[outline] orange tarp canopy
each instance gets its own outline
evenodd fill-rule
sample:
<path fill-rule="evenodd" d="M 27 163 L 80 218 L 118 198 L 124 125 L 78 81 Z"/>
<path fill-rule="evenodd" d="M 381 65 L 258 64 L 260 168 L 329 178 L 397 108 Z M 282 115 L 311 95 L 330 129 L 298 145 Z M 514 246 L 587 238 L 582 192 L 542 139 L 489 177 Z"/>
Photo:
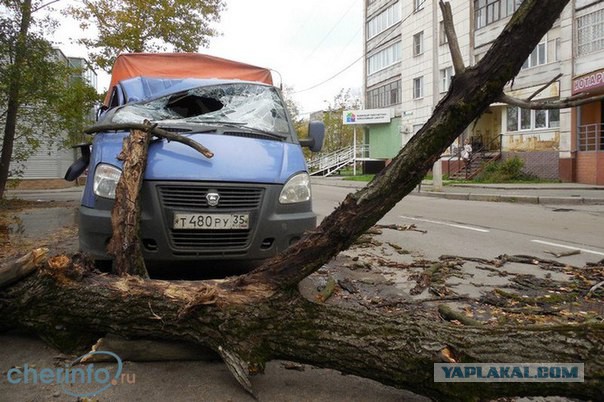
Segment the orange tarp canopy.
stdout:
<path fill-rule="evenodd" d="M 269 69 L 212 56 L 194 53 L 125 53 L 118 56 L 113 66 L 111 80 L 108 92 L 105 98 L 105 104 L 108 104 L 112 88 L 120 81 L 139 76 L 161 78 L 209 78 L 232 79 L 261 82 L 272 85 L 272 77 Z"/>

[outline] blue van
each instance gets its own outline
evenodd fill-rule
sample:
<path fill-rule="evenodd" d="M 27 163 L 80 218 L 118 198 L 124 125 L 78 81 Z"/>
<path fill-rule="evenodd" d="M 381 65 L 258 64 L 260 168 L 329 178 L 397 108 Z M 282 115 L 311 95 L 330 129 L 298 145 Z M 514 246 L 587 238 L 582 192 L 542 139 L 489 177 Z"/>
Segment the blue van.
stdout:
<path fill-rule="evenodd" d="M 323 122 L 310 122 L 308 139 L 298 139 L 279 89 L 264 82 L 217 78 L 190 78 L 140 75 L 112 83 L 106 104 L 99 116 L 97 126 L 115 125 L 150 121 L 162 129 L 192 138 L 213 152 L 215 157 L 207 158 L 182 143 L 158 139 L 151 140 L 142 190 L 140 233 L 144 257 L 148 262 L 170 262 L 200 260 L 261 260 L 272 256 L 299 240 L 303 232 L 316 227 L 316 216 L 312 210 L 310 180 L 301 146 L 308 146 L 313 152 L 321 149 L 324 133 Z M 114 202 L 116 186 L 121 176 L 122 163 L 117 159 L 128 131 L 113 130 L 95 133 L 91 146 L 82 148 L 82 156 L 66 174 L 66 179 L 73 180 L 87 168 L 88 174 L 80 209 L 79 248 L 97 260 L 109 260 L 106 248 L 111 235 L 111 212 Z"/>

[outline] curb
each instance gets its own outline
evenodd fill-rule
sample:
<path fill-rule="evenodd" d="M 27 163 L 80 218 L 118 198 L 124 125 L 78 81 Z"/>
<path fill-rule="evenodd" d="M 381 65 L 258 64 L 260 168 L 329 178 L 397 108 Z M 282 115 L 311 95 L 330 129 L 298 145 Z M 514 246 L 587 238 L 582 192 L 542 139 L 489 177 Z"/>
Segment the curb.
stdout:
<path fill-rule="evenodd" d="M 412 196 L 419 196 L 448 199 L 453 200 L 478 201 L 489 202 L 502 202 L 522 204 L 557 205 L 604 205 L 604 199 L 600 198 L 574 197 L 533 196 L 510 194 L 511 195 L 488 194 L 456 193 L 443 193 L 427 191 L 425 192 L 415 192 L 408 194 Z"/>
<path fill-rule="evenodd" d="M 415 190 L 408 195 L 411 196 L 417 196 L 438 198 L 442 198 L 452 200 L 473 201 L 494 202 L 502 202 L 522 204 L 547 205 L 604 205 L 604 198 L 580 197 L 574 197 L 570 196 L 566 197 L 547 196 L 510 194 L 489 194 L 462 192 L 439 192 L 427 190 L 421 192 L 421 186 L 419 191 Z M 362 182 L 348 181 L 337 179 L 318 179 L 314 178 L 310 181 L 315 185 L 319 185 L 358 189 L 363 187 L 368 183 Z M 508 192 L 514 190 L 509 188 L 492 188 Z M 472 186 L 464 186 L 466 190 Z M 454 186 L 458 188 L 463 186 Z M 549 188 L 543 188 L 544 190 Z"/>

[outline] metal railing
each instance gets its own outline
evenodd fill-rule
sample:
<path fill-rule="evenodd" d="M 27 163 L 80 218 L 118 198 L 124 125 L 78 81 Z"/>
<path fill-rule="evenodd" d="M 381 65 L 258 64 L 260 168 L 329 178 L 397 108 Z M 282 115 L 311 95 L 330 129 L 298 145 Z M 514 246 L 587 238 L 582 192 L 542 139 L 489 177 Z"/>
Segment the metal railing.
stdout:
<path fill-rule="evenodd" d="M 577 144 L 579 151 L 604 151 L 604 124 L 588 124 L 586 125 L 582 125 L 578 127 Z"/>
<path fill-rule="evenodd" d="M 470 179 L 480 172 L 481 168 L 476 169 L 472 169 L 472 165 L 477 162 L 482 163 L 487 163 L 497 159 L 502 155 L 502 146 L 503 134 L 499 134 L 498 136 L 492 138 L 488 143 L 477 146 L 471 152 L 469 160 L 461 166 L 458 166 L 457 170 L 451 172 L 451 160 L 457 158 L 458 164 L 460 164 L 462 147 L 457 148 L 455 154 L 452 154 L 447 160 L 447 174 L 450 178 L 465 170 L 465 179 Z M 499 149 L 495 154 L 491 149 Z M 494 146 L 498 141 L 498 147 Z"/>
<path fill-rule="evenodd" d="M 328 176 L 335 173 L 344 167 L 355 163 L 360 159 L 365 158 L 369 149 L 368 145 L 357 145 L 356 147 L 352 146 L 344 148 L 325 154 L 321 155 L 307 163 L 307 165 L 311 175 L 322 174 Z"/>

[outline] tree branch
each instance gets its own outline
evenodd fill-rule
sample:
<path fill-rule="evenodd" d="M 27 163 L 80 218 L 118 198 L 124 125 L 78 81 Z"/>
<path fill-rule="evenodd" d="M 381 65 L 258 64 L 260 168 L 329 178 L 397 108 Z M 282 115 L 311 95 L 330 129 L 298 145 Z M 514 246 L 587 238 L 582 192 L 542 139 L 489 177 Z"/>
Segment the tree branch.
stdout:
<path fill-rule="evenodd" d="M 532 94 L 525 100 L 529 101 L 531 100 L 540 93 L 544 90 L 561 77 L 564 75 L 561 73 L 559 73 L 559 74 L 541 87 Z"/>
<path fill-rule="evenodd" d="M 0 266 L 0 288 L 11 284 L 20 280 L 35 271 L 36 267 L 44 262 L 47 256 L 48 250 L 47 248 L 40 248 L 32 251 L 14 261 L 8 263 L 4 265 Z"/>
<path fill-rule="evenodd" d="M 462 74 L 465 70 L 465 66 L 463 60 L 454 26 L 451 7 L 450 3 L 440 0 L 439 3 L 443 17 L 443 23 L 452 60 L 455 72 L 455 75 Z"/>
<path fill-rule="evenodd" d="M 84 130 L 84 133 L 89 134 L 106 131 L 111 131 L 130 130 L 134 129 L 139 130 L 146 131 L 150 130 L 151 134 L 168 140 L 182 143 L 191 147 L 203 155 L 208 158 L 213 158 L 214 153 L 196 141 L 192 139 L 178 134 L 172 133 L 166 130 L 156 127 L 152 127 L 151 123 L 145 124 L 126 123 L 122 124 L 112 124 L 96 125 Z"/>
<path fill-rule="evenodd" d="M 587 97 L 570 97 L 558 100 L 538 101 L 530 101 L 517 98 L 504 94 L 499 99 L 500 102 L 526 109 L 542 110 L 551 109 L 560 109 L 580 106 L 586 104 L 604 100 L 604 95 L 600 95 Z"/>

